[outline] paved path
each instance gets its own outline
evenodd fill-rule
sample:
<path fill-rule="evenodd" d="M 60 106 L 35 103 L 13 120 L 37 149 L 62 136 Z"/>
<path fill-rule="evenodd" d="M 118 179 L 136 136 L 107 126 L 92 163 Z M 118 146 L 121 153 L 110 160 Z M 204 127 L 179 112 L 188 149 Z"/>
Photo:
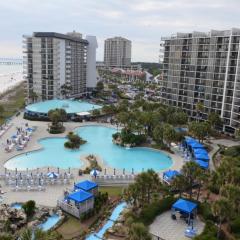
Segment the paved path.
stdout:
<path fill-rule="evenodd" d="M 167 211 L 157 217 L 154 222 L 150 225 L 149 230 L 150 233 L 161 238 L 161 239 L 168 240 L 189 240 L 189 238 L 185 237 L 184 233 L 187 227 L 187 225 L 184 220 L 178 218 L 177 216 L 177 220 L 172 220 L 171 217 L 171 211 Z M 196 228 L 199 235 L 203 230 L 204 228 L 204 223 L 199 220 L 199 218 L 197 218 L 194 222 L 194 228 Z"/>

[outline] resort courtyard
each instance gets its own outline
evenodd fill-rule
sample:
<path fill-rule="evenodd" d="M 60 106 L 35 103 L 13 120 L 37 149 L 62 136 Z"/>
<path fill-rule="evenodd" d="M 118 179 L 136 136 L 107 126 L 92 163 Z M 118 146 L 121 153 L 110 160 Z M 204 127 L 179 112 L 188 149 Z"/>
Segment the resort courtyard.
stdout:
<path fill-rule="evenodd" d="M 88 164 L 82 157 L 80 160 L 81 151 L 80 147 L 80 153 L 74 153 L 79 160 L 79 163 L 75 169 L 74 167 L 62 169 L 61 168 L 60 160 L 58 165 L 57 152 L 53 156 L 55 166 L 47 165 L 43 155 L 40 156 L 35 163 L 36 168 L 32 162 L 27 162 L 31 167 L 24 166 L 25 157 L 27 158 L 38 152 L 38 150 L 44 147 L 39 143 L 39 139 L 51 138 L 56 139 L 65 137 L 67 133 L 73 131 L 79 127 L 91 125 L 104 127 L 105 126 L 114 129 L 113 125 L 105 123 L 88 122 L 84 123 L 70 122 L 66 122 L 64 125 L 66 129 L 64 133 L 55 135 L 49 134 L 47 130 L 49 123 L 40 121 L 30 121 L 23 119 L 23 112 L 20 115 L 11 119 L 9 128 L 0 139 L 1 146 L 0 153 L 1 157 L 0 162 L 0 172 L 2 180 L 0 182 L 2 187 L 1 189 L 4 194 L 2 196 L 2 203 L 10 204 L 14 202 L 24 202 L 30 199 L 35 200 L 38 205 L 55 207 L 58 199 L 69 186 L 72 183 L 91 178 L 90 174 L 85 174 L 79 177 L 79 169 L 85 169 Z M 98 160 L 99 164 L 103 170 L 102 172 L 112 176 L 117 175 L 127 174 L 132 174 L 134 170 L 134 163 L 136 166 L 134 174 L 147 169 L 148 165 L 144 167 L 137 163 L 138 159 L 144 163 L 144 154 L 149 154 L 152 158 L 149 163 L 153 168 L 155 165 L 161 178 L 161 172 L 169 168 L 177 170 L 180 170 L 183 164 L 183 160 L 179 155 L 161 152 L 149 149 L 139 148 L 133 151 L 125 149 L 121 150 L 122 147 L 117 147 L 118 155 L 114 156 L 112 152 L 103 151 L 106 158 L 112 159 L 110 156 L 117 157 L 119 154 L 123 157 L 126 153 L 127 160 L 125 166 L 121 163 L 115 166 L 111 166 L 105 161 L 104 156 L 98 156 Z M 68 184 L 51 184 L 51 182 L 45 186 L 44 191 L 33 191 L 30 189 L 23 191 L 17 189 L 17 191 L 11 186 L 6 185 L 3 179 L 4 174 L 10 173 L 15 185 L 14 174 L 33 174 L 34 176 L 40 173 L 46 174 L 49 172 L 60 172 L 60 174 L 64 174 L 70 170 L 72 176 L 73 176 Z M 30 140 L 24 149 L 19 151 L 14 149 L 7 153 L 4 148 L 6 144 L 7 139 L 11 139 L 16 134 L 17 128 L 26 128 L 26 126 L 32 127 L 36 129 L 32 134 Z M 13 164 L 8 164 L 16 158 L 18 165 L 14 166 L 15 162 L 13 161 Z M 129 158 L 133 158 L 133 163 L 129 163 Z M 10 169 L 6 169 L 5 166 L 10 166 Z M 102 146 L 98 141 L 96 145 Z M 65 146 L 61 145 L 59 151 Z M 107 141 L 104 137 L 102 142 Z M 44 162 L 45 163 L 41 166 L 40 162 Z M 50 159 L 47 154 L 45 158 Z M 116 168 L 121 165 L 121 169 Z M 167 166 L 165 161 L 169 162 Z M 70 163 L 72 159 L 68 159 Z M 51 144 L 46 147 L 51 147 Z M 74 162 L 78 161 L 76 158 Z"/>

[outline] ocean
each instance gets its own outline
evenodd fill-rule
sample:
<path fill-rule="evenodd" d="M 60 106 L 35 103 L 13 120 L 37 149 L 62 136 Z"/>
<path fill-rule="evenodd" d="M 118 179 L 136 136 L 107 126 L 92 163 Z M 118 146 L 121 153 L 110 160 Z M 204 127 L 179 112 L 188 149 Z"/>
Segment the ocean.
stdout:
<path fill-rule="evenodd" d="M 23 81 L 23 67 L 22 62 L 21 60 L 1 59 L 0 57 L 0 94 L 5 92 L 5 91 L 9 90 L 15 86 L 22 81 Z"/>

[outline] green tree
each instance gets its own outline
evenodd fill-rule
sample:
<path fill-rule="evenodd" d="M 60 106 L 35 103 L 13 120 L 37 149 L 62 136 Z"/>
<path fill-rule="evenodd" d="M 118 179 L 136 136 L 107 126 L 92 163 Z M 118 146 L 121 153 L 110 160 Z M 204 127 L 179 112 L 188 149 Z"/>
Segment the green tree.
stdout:
<path fill-rule="evenodd" d="M 96 90 L 99 92 L 102 92 L 100 91 L 104 90 L 104 83 L 102 81 L 98 81 L 96 86 Z"/>
<path fill-rule="evenodd" d="M 239 214 L 240 212 L 240 187 L 236 185 L 231 184 L 227 184 L 223 186 L 222 186 L 220 190 L 221 197 L 222 196 L 223 196 L 227 199 L 228 199 L 231 206 L 232 207 L 235 214 Z"/>
<path fill-rule="evenodd" d="M 142 224 L 144 223 L 134 223 L 132 224 L 131 224 L 129 232 L 129 240 L 150 240 L 152 239 L 150 233 L 149 235 L 148 229 Z"/>
<path fill-rule="evenodd" d="M 218 217 L 218 228 L 217 239 L 221 238 L 220 237 L 221 227 L 224 220 L 230 217 L 231 213 L 230 214 L 231 206 L 228 200 L 224 198 L 222 198 L 213 202 L 212 207 L 212 211 L 214 215 L 214 216 Z"/>
<path fill-rule="evenodd" d="M 162 124 L 159 124 L 154 128 L 153 133 L 153 138 L 156 142 L 158 144 L 162 144 L 163 142 L 163 137 L 164 129 Z"/>
<path fill-rule="evenodd" d="M 34 102 L 37 101 L 38 97 L 37 93 L 33 91 L 30 91 L 29 93 L 29 97 L 33 103 Z"/>
<path fill-rule="evenodd" d="M 99 109 L 94 109 L 92 112 L 93 116 L 99 116 L 101 113 Z"/>
<path fill-rule="evenodd" d="M 203 114 L 204 108 L 204 104 L 202 102 L 198 102 L 196 105 L 197 116 L 196 120 L 200 121 L 199 120 L 201 117 L 202 112 Z"/>
<path fill-rule="evenodd" d="M 216 126 L 221 124 L 221 122 L 222 122 L 220 117 L 218 113 L 214 112 L 211 112 L 208 116 L 208 121 L 212 129 L 216 128 Z"/>
<path fill-rule="evenodd" d="M 35 201 L 31 200 L 30 200 L 26 202 L 22 205 L 22 207 L 28 218 L 29 217 L 30 217 L 34 214 L 36 206 Z"/>
<path fill-rule="evenodd" d="M 0 117 L 2 118 L 5 111 L 4 106 L 2 105 L 0 105 Z"/>
<path fill-rule="evenodd" d="M 189 125 L 189 132 L 196 137 L 199 141 L 199 142 L 203 141 L 205 137 L 207 137 L 210 131 L 210 127 L 208 122 L 191 122 Z"/>
<path fill-rule="evenodd" d="M 169 124 L 165 124 L 164 127 L 163 134 L 163 138 L 170 147 L 170 143 L 176 139 L 176 133 L 172 125 Z"/>
<path fill-rule="evenodd" d="M 14 240 L 14 237 L 9 234 L 5 233 L 0 233 L 0 239 L 3 240 Z"/>
<path fill-rule="evenodd" d="M 200 168 L 198 164 L 192 161 L 189 162 L 188 162 L 182 167 L 181 174 L 185 177 L 186 185 L 186 189 L 188 190 L 190 199 L 192 198 L 192 191 L 194 183 L 197 183 L 197 179 L 201 177 L 199 176 L 203 174 L 203 172 L 201 168 Z"/>

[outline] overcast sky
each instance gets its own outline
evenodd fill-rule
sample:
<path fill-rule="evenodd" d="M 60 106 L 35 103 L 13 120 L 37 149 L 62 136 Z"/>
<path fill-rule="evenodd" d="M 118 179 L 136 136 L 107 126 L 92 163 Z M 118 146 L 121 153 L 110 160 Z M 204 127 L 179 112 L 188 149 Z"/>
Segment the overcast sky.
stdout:
<path fill-rule="evenodd" d="M 103 60 L 103 43 L 105 38 L 116 36 L 121 36 L 132 40 L 132 61 L 142 61 L 157 62 L 159 53 L 159 44 L 162 36 L 167 36 L 180 31 L 184 32 L 195 31 L 208 31 L 211 29 L 217 29 L 222 30 L 234 27 L 240 27 L 240 0 L 0 0 L 0 57 L 22 57 L 22 34 L 30 34 L 35 31 L 52 31 L 64 33 L 74 30 L 80 32 L 84 35 L 97 35 L 98 41 L 97 60 Z"/>

